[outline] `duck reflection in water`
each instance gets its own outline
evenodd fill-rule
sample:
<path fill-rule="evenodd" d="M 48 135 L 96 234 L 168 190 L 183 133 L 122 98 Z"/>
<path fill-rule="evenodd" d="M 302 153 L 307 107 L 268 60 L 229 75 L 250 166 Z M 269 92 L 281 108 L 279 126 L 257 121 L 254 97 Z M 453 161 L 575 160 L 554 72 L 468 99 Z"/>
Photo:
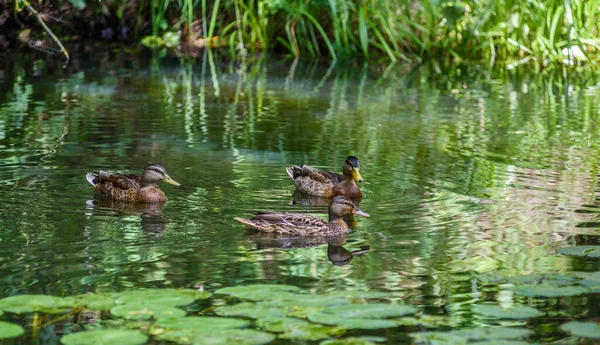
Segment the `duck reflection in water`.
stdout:
<path fill-rule="evenodd" d="M 255 250 L 276 249 L 289 249 L 310 248 L 320 246 L 327 243 L 327 255 L 330 262 L 336 266 L 341 266 L 349 264 L 355 256 L 368 253 L 371 248 L 367 245 L 363 245 L 357 250 L 350 251 L 343 246 L 347 241 L 347 234 L 342 234 L 333 236 L 317 237 L 303 237 L 299 236 L 289 237 L 276 236 L 266 234 L 257 233 L 246 235 L 246 239 L 252 242 L 257 246 Z"/>
<path fill-rule="evenodd" d="M 86 203 L 88 209 L 91 209 L 93 214 L 112 215 L 119 217 L 135 215 L 139 214 L 141 211 L 141 224 L 143 231 L 149 234 L 153 234 L 156 236 L 162 232 L 165 228 L 167 223 L 167 217 L 160 213 L 164 209 L 165 203 L 131 203 L 104 198 L 97 198 L 99 199 L 89 200 Z"/>

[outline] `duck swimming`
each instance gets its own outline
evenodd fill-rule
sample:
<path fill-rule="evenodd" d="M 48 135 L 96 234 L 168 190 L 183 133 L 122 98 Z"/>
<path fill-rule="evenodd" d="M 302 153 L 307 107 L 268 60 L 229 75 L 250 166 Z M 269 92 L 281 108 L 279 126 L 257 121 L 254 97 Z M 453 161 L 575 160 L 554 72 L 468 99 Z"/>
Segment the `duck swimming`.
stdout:
<path fill-rule="evenodd" d="M 340 195 L 356 200 L 362 198 L 362 194 L 358 186 L 355 182 L 363 182 L 360 172 L 360 167 L 358 158 L 354 156 L 349 156 L 344 162 L 342 169 L 342 174 L 335 173 L 319 169 L 304 165 L 300 166 L 291 166 L 286 168 L 286 171 L 295 183 L 298 190 L 304 193 L 312 195 L 330 198 Z"/>
<path fill-rule="evenodd" d="M 236 217 L 235 220 L 251 228 L 264 233 L 306 236 L 328 236 L 346 233 L 349 229 L 347 223 L 343 220 L 344 215 L 353 214 L 366 217 L 371 215 L 359 209 L 352 200 L 344 196 L 337 196 L 331 200 L 328 210 L 329 218 L 328 223 L 320 218 L 308 214 L 275 212 L 271 213 L 255 213 L 255 217 L 251 219 L 247 219 Z"/>
<path fill-rule="evenodd" d="M 101 169 L 98 174 L 92 173 L 86 173 L 86 180 L 93 186 L 98 194 L 109 199 L 134 203 L 161 203 L 167 200 L 166 196 L 162 190 L 157 186 L 157 182 L 162 181 L 177 186 L 181 185 L 172 179 L 167 173 L 164 167 L 158 164 L 152 164 L 147 166 L 141 176 L 127 174 L 111 173 Z"/>

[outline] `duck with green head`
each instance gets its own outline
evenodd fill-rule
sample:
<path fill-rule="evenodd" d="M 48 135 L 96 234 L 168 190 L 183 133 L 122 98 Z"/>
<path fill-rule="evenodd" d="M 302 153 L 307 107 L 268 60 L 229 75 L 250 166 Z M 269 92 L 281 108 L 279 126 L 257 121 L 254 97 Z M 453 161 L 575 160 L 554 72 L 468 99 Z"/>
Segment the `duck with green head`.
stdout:
<path fill-rule="evenodd" d="M 86 178 L 100 196 L 115 200 L 134 203 L 161 203 L 167 200 L 164 192 L 157 186 L 157 182 L 162 181 L 177 186 L 181 185 L 172 179 L 167 173 L 164 167 L 158 164 L 152 164 L 147 166 L 141 176 L 135 175 L 115 173 L 111 173 L 101 169 L 98 174 L 92 173 L 87 173 Z"/>
<path fill-rule="evenodd" d="M 345 196 L 354 200 L 362 198 L 362 193 L 356 183 L 363 181 L 360 171 L 360 166 L 358 158 L 354 156 L 349 156 L 344 162 L 341 174 L 331 172 L 304 165 L 300 166 L 291 166 L 286 168 L 287 173 L 294 181 L 298 190 L 304 193 L 312 195 L 330 198 L 340 195 Z"/>
<path fill-rule="evenodd" d="M 247 219 L 236 217 L 235 220 L 253 229 L 264 233 L 277 234 L 307 236 L 329 236 L 342 234 L 348 232 L 349 228 L 343 218 L 346 215 L 353 214 L 369 218 L 369 214 L 361 210 L 354 204 L 352 200 L 344 196 L 337 196 L 331 200 L 328 210 L 328 214 L 329 218 L 327 222 L 320 218 L 308 214 L 280 212 L 264 213 L 255 213 L 255 217 L 251 219 Z"/>

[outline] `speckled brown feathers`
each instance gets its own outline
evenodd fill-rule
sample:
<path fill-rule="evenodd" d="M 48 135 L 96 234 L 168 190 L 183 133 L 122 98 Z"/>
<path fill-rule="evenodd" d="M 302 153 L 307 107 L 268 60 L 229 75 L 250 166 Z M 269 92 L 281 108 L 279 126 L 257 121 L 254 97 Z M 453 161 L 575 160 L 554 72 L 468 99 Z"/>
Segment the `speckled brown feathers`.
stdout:
<path fill-rule="evenodd" d="M 89 183 L 93 185 L 98 195 L 107 198 L 120 201 L 135 203 L 161 203 L 167 200 L 164 192 L 155 184 L 160 181 L 179 186 L 179 184 L 170 178 L 163 167 L 157 164 L 152 164 L 147 167 L 141 176 L 116 173 L 110 173 L 101 169 L 98 174 L 89 173 L 85 176 Z"/>
<path fill-rule="evenodd" d="M 308 236 L 315 236 L 334 235 L 344 233 L 348 231 L 348 227 L 342 217 L 347 214 L 355 214 L 368 217 L 369 215 L 358 208 L 349 198 L 342 196 L 338 196 L 331 200 L 329 207 L 329 221 L 326 222 L 320 218 L 305 214 L 272 212 L 274 213 L 256 213 L 254 218 L 250 219 L 245 219 L 236 217 L 234 219 L 251 228 L 264 233 Z"/>
<path fill-rule="evenodd" d="M 360 174 L 360 168 L 358 158 L 350 156 L 345 161 L 342 170 L 343 174 L 334 173 L 304 165 L 302 166 L 291 166 L 286 168 L 286 171 L 295 183 L 298 190 L 304 193 L 312 195 L 330 198 L 340 195 L 356 200 L 362 198 L 362 194 L 358 186 L 354 181 L 362 182 L 362 178 Z"/>

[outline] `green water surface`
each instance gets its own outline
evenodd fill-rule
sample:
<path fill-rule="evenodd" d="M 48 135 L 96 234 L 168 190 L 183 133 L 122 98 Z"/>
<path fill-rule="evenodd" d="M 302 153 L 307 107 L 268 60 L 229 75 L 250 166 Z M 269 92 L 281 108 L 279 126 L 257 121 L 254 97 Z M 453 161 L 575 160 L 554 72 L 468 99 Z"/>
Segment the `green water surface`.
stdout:
<path fill-rule="evenodd" d="M 189 61 L 175 59 L 160 61 L 108 53 L 104 59 L 80 59 L 64 68 L 59 64 L 34 64 L 33 58 L 19 57 L 0 62 L 0 298 L 24 294 L 74 295 L 89 292 L 116 292 L 140 288 L 194 288 L 212 292 L 223 287 L 260 283 L 293 285 L 314 293 L 341 291 L 381 291 L 393 296 L 383 301 L 417 307 L 420 314 L 448 317 L 450 330 L 494 326 L 517 326 L 535 331 L 526 341 L 576 343 L 580 341 L 561 330 L 560 325 L 573 320 L 597 320 L 600 314 L 598 293 L 552 298 L 518 296 L 505 279 L 522 275 L 599 271 L 600 260 L 559 254 L 561 247 L 599 244 L 600 85 L 594 75 L 551 71 L 534 75 L 523 68 L 518 71 L 492 72 L 477 66 L 440 67 L 436 65 L 379 67 L 358 65 L 340 66 L 267 58 L 232 63 L 205 56 Z M 325 216 L 326 207 L 295 193 L 284 167 L 303 163 L 339 172 L 347 155 L 358 156 L 361 166 L 363 199 L 359 206 L 372 217 L 360 218 L 343 241 L 267 238 L 250 233 L 232 219 L 252 210 L 302 211 Z M 161 184 L 169 199 L 165 205 L 135 206 L 97 201 L 84 174 L 100 169 L 138 173 L 150 162 L 161 163 L 182 188 Z M 477 305 L 530 306 L 544 314 L 529 320 L 502 320 L 477 313 Z M 431 330 L 421 325 L 374 331 L 353 331 L 349 334 L 384 336 L 389 344 L 410 343 L 409 332 Z M 62 329 L 48 328 L 40 343 L 55 344 Z"/>

